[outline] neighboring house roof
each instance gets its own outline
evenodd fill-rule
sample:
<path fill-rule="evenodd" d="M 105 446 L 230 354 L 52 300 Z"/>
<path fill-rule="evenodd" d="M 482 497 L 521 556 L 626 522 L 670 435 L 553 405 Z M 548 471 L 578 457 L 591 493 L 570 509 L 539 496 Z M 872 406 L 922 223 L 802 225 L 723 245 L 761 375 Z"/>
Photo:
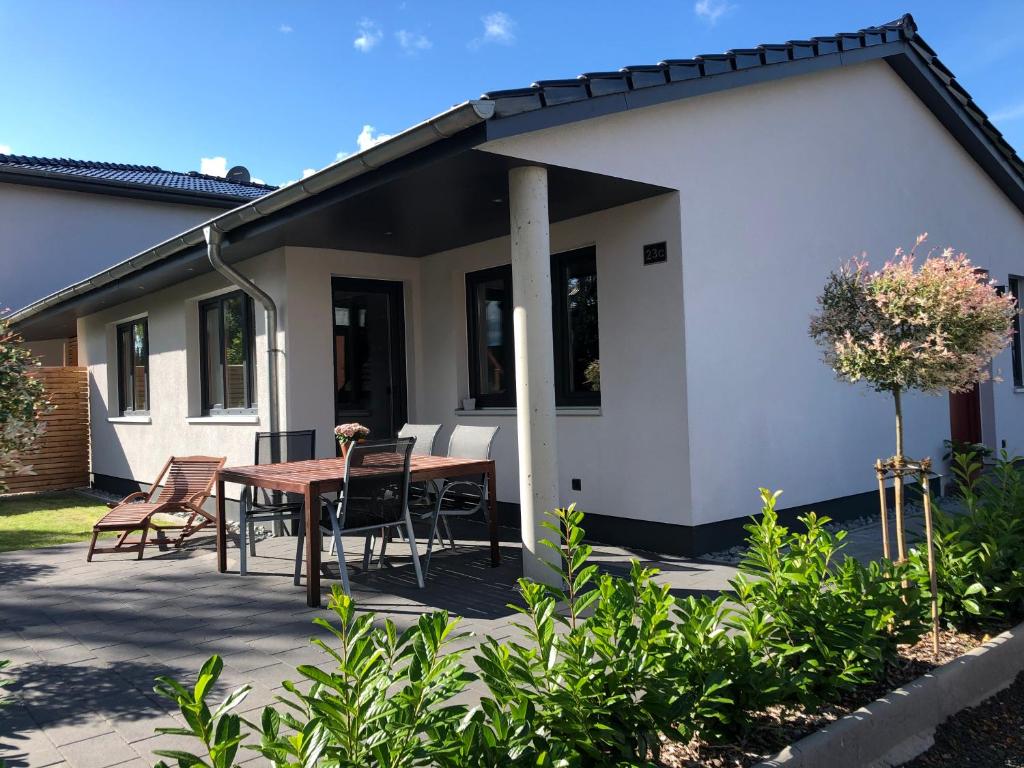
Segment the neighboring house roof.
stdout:
<path fill-rule="evenodd" d="M 269 185 L 230 180 L 193 171 L 187 172 L 168 171 L 157 166 L 0 154 L 0 181 L 59 187 L 97 193 L 134 196 L 183 203 L 229 207 L 261 197 L 278 188 Z"/>
<path fill-rule="evenodd" d="M 233 241 L 243 241 L 250 231 L 265 230 L 292 216 L 336 198 L 356 195 L 383 179 L 399 177 L 421 160 L 425 162 L 474 148 L 490 140 L 739 87 L 871 61 L 885 61 L 1023 213 L 1024 209 L 1024 163 L 923 39 L 909 13 L 892 22 L 852 32 L 681 59 L 669 59 L 655 65 L 631 66 L 615 72 L 590 73 L 571 80 L 542 80 L 527 88 L 487 92 L 479 99 L 458 105 L 439 115 L 256 200 L 219 215 L 207 224 L 224 233 L 234 232 Z M 53 327 L 59 320 L 47 320 L 51 308 L 73 313 L 94 311 L 101 301 L 118 302 L 120 295 L 131 296 L 134 274 L 163 267 L 163 275 L 173 272 L 205 244 L 202 225 L 155 246 L 103 272 L 16 311 L 10 318 L 23 327 L 26 320 Z M 147 291 L 154 281 L 146 279 Z"/>

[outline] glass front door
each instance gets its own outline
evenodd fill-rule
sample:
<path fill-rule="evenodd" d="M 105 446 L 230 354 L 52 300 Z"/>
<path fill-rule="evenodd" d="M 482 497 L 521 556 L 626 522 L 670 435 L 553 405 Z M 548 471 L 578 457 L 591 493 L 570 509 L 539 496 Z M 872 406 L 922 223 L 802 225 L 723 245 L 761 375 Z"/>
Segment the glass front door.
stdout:
<path fill-rule="evenodd" d="M 406 385 L 404 355 L 404 316 L 403 285 L 397 282 L 342 278 L 333 278 L 333 294 L 335 409 L 335 424 L 358 422 L 371 429 L 370 439 L 393 438 L 406 419 Z"/>

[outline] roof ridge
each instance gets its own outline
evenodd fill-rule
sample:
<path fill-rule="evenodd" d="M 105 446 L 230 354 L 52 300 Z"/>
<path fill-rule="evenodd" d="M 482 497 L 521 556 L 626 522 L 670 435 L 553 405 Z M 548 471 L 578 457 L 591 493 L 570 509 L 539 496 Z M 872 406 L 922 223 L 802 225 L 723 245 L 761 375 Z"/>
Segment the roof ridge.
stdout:
<path fill-rule="evenodd" d="M 0 153 L 0 165 L 23 165 L 41 168 L 69 168 L 168 174 L 176 176 L 202 179 L 239 186 L 270 190 L 276 190 L 277 186 L 250 181 L 245 181 L 207 174 L 196 171 L 184 171 L 168 170 L 156 165 L 147 165 L 53 157 L 46 157 Z"/>
<path fill-rule="evenodd" d="M 762 43 L 752 48 L 734 48 L 722 53 L 701 54 L 685 59 L 665 59 L 655 64 L 625 66 L 616 71 L 600 71 L 581 74 L 574 79 L 568 78 L 536 80 L 531 86 L 485 92 L 480 98 L 495 102 L 494 117 L 500 119 L 551 107 L 606 96 L 673 84 L 805 59 L 838 54 L 898 42 L 905 43 L 966 113 L 1024 182 L 1024 161 L 923 38 L 918 34 L 918 25 L 909 12 L 896 19 L 878 26 L 865 27 L 854 32 L 844 32 L 781 43 Z"/>
<path fill-rule="evenodd" d="M 860 48 L 901 39 L 909 41 L 916 38 L 918 26 L 909 12 L 896 19 L 878 26 L 865 27 L 854 32 L 838 32 L 832 35 L 814 37 L 808 40 L 790 40 L 784 43 L 762 43 L 750 48 L 733 48 L 721 53 L 704 53 L 681 59 L 668 58 L 653 64 L 626 65 L 617 71 L 584 72 L 575 78 L 540 79 L 525 87 L 486 91 L 480 98 L 494 101 L 538 95 L 542 106 L 576 100 L 566 93 L 549 94 L 548 89 L 573 87 L 585 90 L 581 98 L 663 84 L 679 79 L 689 79 L 790 60 Z M 604 81 L 594 93 L 590 86 L 592 80 L 607 81 L 621 78 L 623 87 L 610 89 Z M 669 72 L 674 67 L 693 67 L 693 72 L 683 73 Z M 530 106 L 521 103 L 515 111 L 529 111 Z"/>

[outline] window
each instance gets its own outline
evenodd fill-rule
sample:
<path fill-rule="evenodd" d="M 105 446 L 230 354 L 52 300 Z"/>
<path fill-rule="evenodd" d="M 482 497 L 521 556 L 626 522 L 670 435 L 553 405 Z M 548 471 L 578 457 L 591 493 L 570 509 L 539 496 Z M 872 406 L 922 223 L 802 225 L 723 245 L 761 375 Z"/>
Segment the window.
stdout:
<path fill-rule="evenodd" d="M 149 412 L 148 340 L 148 324 L 145 318 L 117 325 L 118 395 L 120 415 L 144 414 Z"/>
<path fill-rule="evenodd" d="M 250 411 L 254 407 L 253 344 L 253 306 L 251 298 L 239 291 L 201 302 L 199 306 L 202 404 L 204 414 Z"/>
<path fill-rule="evenodd" d="M 589 247 L 554 255 L 552 261 L 553 336 L 555 359 L 556 404 L 561 406 L 600 405 L 600 361 L 598 338 L 598 303 L 595 247 Z"/>
<path fill-rule="evenodd" d="M 480 407 L 515 406 L 515 378 L 512 324 L 512 266 L 503 266 L 467 274 L 467 310 L 470 353 L 470 391 Z"/>
<path fill-rule="evenodd" d="M 1022 370 L 1022 346 L 1020 330 L 1021 323 L 1019 314 L 1015 314 L 1013 321 L 1012 360 L 1014 388 L 1024 388 L 1024 370 Z M 1019 309 L 1021 294 L 1021 285 L 1024 278 L 1011 275 L 1009 279 L 1009 287 Z"/>
<path fill-rule="evenodd" d="M 556 406 L 600 405 L 600 365 L 599 361 L 596 253 L 594 246 L 552 255 L 553 334 L 555 361 Z M 467 274 L 467 308 L 471 394 L 481 407 L 511 407 L 515 405 L 515 378 L 512 324 L 512 271 L 510 265 Z"/>

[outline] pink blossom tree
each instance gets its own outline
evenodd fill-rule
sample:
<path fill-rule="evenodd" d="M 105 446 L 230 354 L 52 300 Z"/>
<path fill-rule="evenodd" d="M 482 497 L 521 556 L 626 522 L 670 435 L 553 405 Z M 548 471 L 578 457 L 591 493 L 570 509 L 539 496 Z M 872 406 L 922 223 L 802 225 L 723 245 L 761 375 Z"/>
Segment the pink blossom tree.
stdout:
<path fill-rule="evenodd" d="M 904 433 L 901 397 L 908 389 L 934 394 L 965 391 L 987 378 L 990 361 L 1012 338 L 1016 305 L 1012 296 L 998 294 L 992 281 L 983 281 L 965 254 L 947 248 L 938 253 L 931 251 L 919 268 L 915 270 L 915 252 L 927 236 L 922 234 L 908 254 L 900 247 L 882 269 L 871 273 L 864 258 L 855 258 L 830 275 L 818 302 L 820 310 L 811 320 L 810 335 L 822 347 L 824 360 L 842 380 L 869 383 L 876 391 L 892 393 L 896 416 L 896 466 L 904 463 Z"/>

